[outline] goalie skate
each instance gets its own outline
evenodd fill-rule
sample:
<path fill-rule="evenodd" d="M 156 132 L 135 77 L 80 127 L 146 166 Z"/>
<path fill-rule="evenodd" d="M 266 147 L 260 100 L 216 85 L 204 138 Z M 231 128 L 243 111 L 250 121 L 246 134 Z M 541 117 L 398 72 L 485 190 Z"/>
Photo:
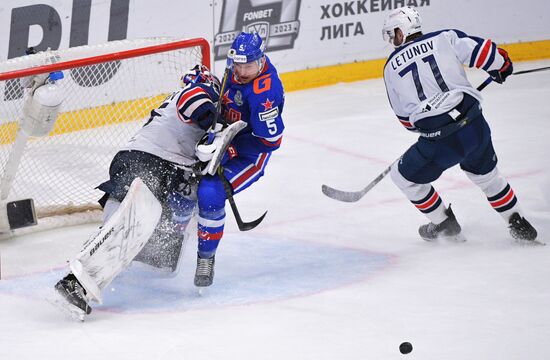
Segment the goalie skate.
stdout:
<path fill-rule="evenodd" d="M 79 282 L 73 274 L 68 274 L 54 286 L 58 296 L 50 301 L 51 303 L 67 314 L 72 318 L 77 320 L 84 321 L 86 315 L 90 314 L 92 310 L 88 303 L 88 300 L 86 296 L 86 292 Z"/>

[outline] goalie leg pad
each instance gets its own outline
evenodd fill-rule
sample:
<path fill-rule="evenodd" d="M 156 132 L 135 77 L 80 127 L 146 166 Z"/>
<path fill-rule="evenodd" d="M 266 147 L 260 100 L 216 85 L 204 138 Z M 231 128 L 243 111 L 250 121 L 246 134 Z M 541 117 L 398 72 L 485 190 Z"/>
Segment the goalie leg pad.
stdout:
<path fill-rule="evenodd" d="M 126 196 L 117 210 L 95 235 L 88 240 L 79 254 L 70 263 L 70 269 L 80 282 L 91 299 L 101 303 L 101 292 L 122 270 L 126 268 L 143 247 L 152 234 L 161 216 L 162 206 L 145 184 L 137 177 L 132 183 Z"/>
<path fill-rule="evenodd" d="M 187 240 L 190 236 L 188 226 L 194 212 L 196 201 L 177 192 L 174 192 L 168 196 L 169 211 L 166 210 L 153 234 L 145 246 L 133 260 L 138 261 L 161 270 L 163 272 L 176 275 L 180 259 L 184 251 Z"/>
<path fill-rule="evenodd" d="M 133 260 L 153 267 L 165 273 L 175 273 L 178 268 L 180 257 L 185 247 L 186 239 L 185 233 L 181 233 L 171 230 L 165 232 L 165 226 L 160 225 L 155 231 L 147 243 L 139 253 Z"/>

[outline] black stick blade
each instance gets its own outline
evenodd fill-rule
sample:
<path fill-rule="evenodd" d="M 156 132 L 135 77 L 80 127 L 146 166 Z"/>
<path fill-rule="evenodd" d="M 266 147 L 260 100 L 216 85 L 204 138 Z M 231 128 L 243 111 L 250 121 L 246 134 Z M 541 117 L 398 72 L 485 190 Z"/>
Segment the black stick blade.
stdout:
<path fill-rule="evenodd" d="M 253 221 L 249 222 L 243 222 L 241 218 L 237 218 L 237 224 L 240 231 L 246 231 L 251 230 L 257 227 L 263 220 L 267 214 L 267 210 L 261 217 Z"/>

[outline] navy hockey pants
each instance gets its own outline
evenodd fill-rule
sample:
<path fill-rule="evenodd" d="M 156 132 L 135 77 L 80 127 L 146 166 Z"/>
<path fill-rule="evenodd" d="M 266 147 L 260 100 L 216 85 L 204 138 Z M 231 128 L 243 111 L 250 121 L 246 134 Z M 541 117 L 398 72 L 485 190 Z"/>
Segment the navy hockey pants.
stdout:
<path fill-rule="evenodd" d="M 429 140 L 422 137 L 405 152 L 398 165 L 398 169 L 405 179 L 418 184 L 426 184 L 437 180 L 445 170 L 457 164 L 464 170 L 474 174 L 481 175 L 487 174 L 494 169 L 497 163 L 497 157 L 494 150 L 491 138 L 491 131 L 481 112 L 479 117 L 463 128 L 445 138 L 434 140 Z"/>
<path fill-rule="evenodd" d="M 164 205 L 169 194 L 176 189 L 180 183 L 184 181 L 184 170 L 175 166 L 175 164 L 156 156 L 145 152 L 132 150 L 133 151 L 121 151 L 116 154 L 111 163 L 109 171 L 110 179 L 96 188 L 107 193 L 98 201 L 103 207 L 109 196 L 113 197 L 119 201 L 123 200 L 132 182 L 135 178 L 140 177 L 160 202 Z"/>

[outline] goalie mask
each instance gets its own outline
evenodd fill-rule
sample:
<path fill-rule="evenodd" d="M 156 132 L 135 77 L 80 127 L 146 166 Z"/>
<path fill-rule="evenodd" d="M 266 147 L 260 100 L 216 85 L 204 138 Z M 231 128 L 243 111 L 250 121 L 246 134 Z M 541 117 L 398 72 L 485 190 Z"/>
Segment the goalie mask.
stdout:
<path fill-rule="evenodd" d="M 396 48 L 404 44 L 408 36 L 422 31 L 421 26 L 421 19 L 419 13 L 414 8 L 408 7 L 403 7 L 391 11 L 385 20 L 382 31 L 383 39 L 388 42 Z M 400 29 L 403 34 L 403 41 L 399 44 L 394 44 L 395 34 L 395 29 Z"/>
<path fill-rule="evenodd" d="M 189 70 L 183 75 L 181 79 L 184 86 L 190 84 L 194 84 L 203 83 L 211 86 L 219 96 L 221 86 L 219 79 L 209 71 L 209 70 L 205 65 L 201 65 L 197 64 L 193 68 Z"/>

